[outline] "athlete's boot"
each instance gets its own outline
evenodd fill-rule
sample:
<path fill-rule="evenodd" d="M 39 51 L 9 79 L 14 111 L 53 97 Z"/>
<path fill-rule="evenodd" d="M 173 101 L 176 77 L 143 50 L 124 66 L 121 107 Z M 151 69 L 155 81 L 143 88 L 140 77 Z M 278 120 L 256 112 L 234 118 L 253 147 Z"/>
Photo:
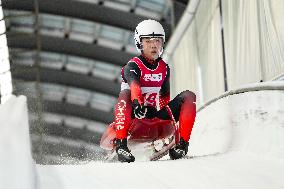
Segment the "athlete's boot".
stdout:
<path fill-rule="evenodd" d="M 188 147 L 189 143 L 183 140 L 185 139 L 181 138 L 178 144 L 173 148 L 169 150 L 169 154 L 170 158 L 174 160 L 175 159 L 179 159 L 183 157 L 187 154 L 188 150 Z"/>
<path fill-rule="evenodd" d="M 135 160 L 135 158 L 131 153 L 127 146 L 127 140 L 126 138 L 124 139 L 117 139 L 115 140 L 116 148 L 116 152 L 118 156 L 118 160 L 121 162 L 129 162 L 127 163 L 134 162 Z"/>

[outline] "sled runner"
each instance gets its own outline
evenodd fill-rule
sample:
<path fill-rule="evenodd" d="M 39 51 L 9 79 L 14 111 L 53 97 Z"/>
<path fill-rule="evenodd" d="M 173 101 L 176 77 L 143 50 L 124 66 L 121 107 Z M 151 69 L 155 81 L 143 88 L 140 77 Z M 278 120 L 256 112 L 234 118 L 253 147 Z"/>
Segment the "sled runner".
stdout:
<path fill-rule="evenodd" d="M 171 149 L 176 143 L 176 141 L 179 141 L 178 127 L 179 126 L 172 121 L 168 120 L 163 120 L 156 118 L 151 119 L 133 119 L 129 130 L 128 141 L 128 145 L 131 151 L 140 150 L 149 150 L 152 152 L 149 154 L 147 154 L 147 159 L 151 161 L 157 160 L 168 154 L 169 149 Z M 109 154 L 106 159 L 111 161 L 116 156 L 115 147 L 116 128 L 114 122 L 108 126 L 108 127 L 101 139 L 100 143 L 100 147 L 104 149 L 109 150 Z"/>

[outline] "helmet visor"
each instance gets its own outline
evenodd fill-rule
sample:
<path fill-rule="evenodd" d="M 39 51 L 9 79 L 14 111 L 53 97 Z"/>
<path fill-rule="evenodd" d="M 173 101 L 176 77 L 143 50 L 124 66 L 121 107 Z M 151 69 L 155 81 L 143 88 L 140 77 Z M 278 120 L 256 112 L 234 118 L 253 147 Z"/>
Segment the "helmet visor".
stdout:
<path fill-rule="evenodd" d="M 145 37 L 141 38 L 141 41 L 144 46 L 151 46 L 153 45 L 156 46 L 159 50 L 162 46 L 163 48 L 163 38 L 159 37 Z"/>

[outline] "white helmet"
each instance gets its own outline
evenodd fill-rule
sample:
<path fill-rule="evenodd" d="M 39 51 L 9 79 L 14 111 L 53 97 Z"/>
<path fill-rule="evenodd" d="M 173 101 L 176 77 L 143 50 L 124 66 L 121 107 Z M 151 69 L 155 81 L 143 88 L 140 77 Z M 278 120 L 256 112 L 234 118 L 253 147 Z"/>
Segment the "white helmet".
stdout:
<path fill-rule="evenodd" d="M 134 38 L 136 47 L 139 53 L 141 53 L 142 46 L 141 45 L 141 38 L 146 37 L 151 37 L 155 38 L 156 37 L 160 37 L 163 39 L 163 43 L 165 43 L 165 33 L 163 28 L 161 24 L 158 22 L 154 20 L 149 19 L 143 21 L 138 24 L 135 30 Z M 160 55 L 161 55 L 163 51 L 163 46 L 160 53 Z"/>

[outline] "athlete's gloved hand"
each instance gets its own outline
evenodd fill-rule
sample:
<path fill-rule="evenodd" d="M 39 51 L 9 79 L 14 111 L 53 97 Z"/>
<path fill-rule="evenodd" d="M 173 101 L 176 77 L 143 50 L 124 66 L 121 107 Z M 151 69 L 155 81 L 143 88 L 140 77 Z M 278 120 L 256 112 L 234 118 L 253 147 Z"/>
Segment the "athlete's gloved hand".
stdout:
<path fill-rule="evenodd" d="M 135 117 L 139 119 L 141 119 L 145 118 L 147 112 L 147 108 L 142 104 L 142 105 L 139 103 L 137 99 L 134 99 L 132 105 Z"/>

